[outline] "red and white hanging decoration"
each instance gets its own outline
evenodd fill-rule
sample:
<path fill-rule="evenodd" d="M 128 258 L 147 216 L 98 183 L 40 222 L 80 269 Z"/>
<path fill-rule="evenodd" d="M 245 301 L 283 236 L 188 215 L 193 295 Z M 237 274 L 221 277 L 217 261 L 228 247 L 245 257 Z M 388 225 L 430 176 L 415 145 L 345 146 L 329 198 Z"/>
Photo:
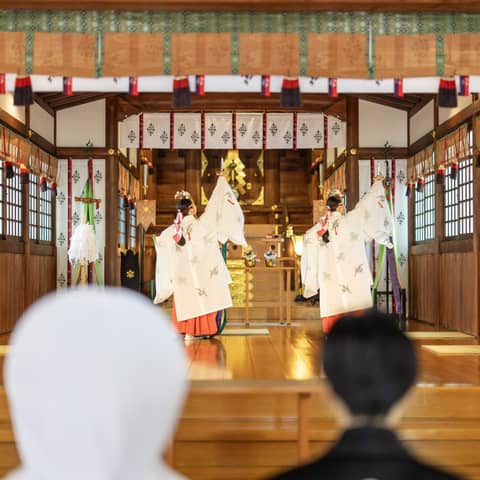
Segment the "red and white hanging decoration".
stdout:
<path fill-rule="evenodd" d="M 263 113 L 250 113 L 238 112 L 236 115 L 236 143 L 237 149 L 263 149 Z"/>
<path fill-rule="evenodd" d="M 266 118 L 266 142 L 265 149 L 292 149 L 294 145 L 293 137 L 294 133 L 293 124 L 293 113 L 267 113 Z"/>
<path fill-rule="evenodd" d="M 145 113 L 143 121 L 143 147 L 149 149 L 155 148 L 158 149 L 170 149 L 170 113 Z"/>
<path fill-rule="evenodd" d="M 327 138 L 328 140 L 326 147 L 331 148 L 345 148 L 346 144 L 346 123 L 341 120 L 337 118 L 332 116 L 328 116 Z"/>
<path fill-rule="evenodd" d="M 124 120 L 121 124 L 120 133 L 120 148 L 140 148 L 140 122 L 139 115 L 132 115 Z"/>
<path fill-rule="evenodd" d="M 173 124 L 173 149 L 201 149 L 202 140 L 201 117 L 201 113 L 175 113 Z"/>
<path fill-rule="evenodd" d="M 324 113 L 297 113 L 296 138 L 296 145 L 297 149 L 303 149 L 324 148 L 325 141 L 324 122 Z"/>
<path fill-rule="evenodd" d="M 232 113 L 205 113 L 204 136 L 205 140 L 204 149 L 213 149 L 218 148 L 231 149 L 233 148 L 232 117 Z"/>

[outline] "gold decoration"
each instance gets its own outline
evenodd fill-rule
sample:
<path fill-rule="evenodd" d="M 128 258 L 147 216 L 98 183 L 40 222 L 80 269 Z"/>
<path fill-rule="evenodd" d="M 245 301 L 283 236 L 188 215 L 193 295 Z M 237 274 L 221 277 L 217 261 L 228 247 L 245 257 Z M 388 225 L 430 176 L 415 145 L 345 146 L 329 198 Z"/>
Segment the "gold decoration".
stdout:
<path fill-rule="evenodd" d="M 128 279 L 132 279 L 135 278 L 135 272 L 131 269 L 126 272 L 126 276 Z"/>

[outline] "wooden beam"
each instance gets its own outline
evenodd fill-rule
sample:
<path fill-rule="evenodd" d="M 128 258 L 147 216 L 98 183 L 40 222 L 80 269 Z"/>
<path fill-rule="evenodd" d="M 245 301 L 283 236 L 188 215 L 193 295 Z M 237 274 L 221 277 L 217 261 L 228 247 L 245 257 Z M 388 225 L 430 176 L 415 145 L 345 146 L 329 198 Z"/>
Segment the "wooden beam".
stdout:
<path fill-rule="evenodd" d="M 346 141 L 347 145 L 346 154 L 346 183 L 348 208 L 351 209 L 356 205 L 359 199 L 359 159 L 358 155 L 359 135 L 359 100 L 355 97 L 351 96 L 347 98 L 347 124 Z"/>
<path fill-rule="evenodd" d="M 436 129 L 436 138 L 439 139 L 450 133 L 464 123 L 470 121 L 472 117 L 480 112 L 480 100 L 476 100 L 476 101 L 440 125 Z M 429 132 L 409 147 L 409 156 L 413 156 L 417 153 L 433 143 L 432 132 Z"/>
<path fill-rule="evenodd" d="M 408 117 L 409 119 L 417 113 L 423 108 L 432 100 L 435 98 L 435 95 L 427 95 L 420 101 L 411 109 L 410 109 L 408 113 Z"/>
<path fill-rule="evenodd" d="M 41 94 L 40 96 L 37 92 L 37 94 L 34 94 L 34 99 L 35 103 L 36 103 L 51 115 L 53 116 L 55 115 L 55 111 L 47 102 Z"/>
<path fill-rule="evenodd" d="M 360 159 L 371 159 L 369 158 L 384 159 L 385 157 L 385 148 L 383 147 L 374 148 L 368 147 L 364 147 L 360 148 L 357 148 L 357 157 Z M 409 154 L 409 149 L 405 147 L 392 147 L 390 151 L 391 155 L 395 158 L 399 159 L 408 158 Z"/>
<path fill-rule="evenodd" d="M 464 12 L 472 13 L 480 12 L 480 3 L 476 0 L 405 0 L 401 2 L 394 0 L 299 0 L 225 0 L 221 2 L 217 0 L 80 0 L 73 2 L 69 0 L 0 0 L 0 8 L 7 9 L 62 10 L 128 10 L 205 11 L 273 11 L 277 12 L 286 11 L 338 11 L 349 12 L 356 11 L 379 12 Z"/>
<path fill-rule="evenodd" d="M 105 157 L 106 161 L 106 202 L 105 223 L 106 227 L 105 242 L 105 285 L 120 286 L 120 261 L 117 248 L 118 236 L 118 184 L 119 164 L 116 152 L 118 139 L 117 118 L 117 100 L 115 97 L 107 98 L 106 105 L 106 142 L 107 152 L 112 153 Z"/>
<path fill-rule="evenodd" d="M 78 159 L 93 158 L 106 159 L 112 154 L 112 150 L 108 148 L 100 148 L 96 147 L 91 149 L 87 149 L 84 147 L 60 147 L 56 149 L 56 156 L 59 158 L 67 158 Z M 117 152 L 115 149 L 113 153 Z"/>

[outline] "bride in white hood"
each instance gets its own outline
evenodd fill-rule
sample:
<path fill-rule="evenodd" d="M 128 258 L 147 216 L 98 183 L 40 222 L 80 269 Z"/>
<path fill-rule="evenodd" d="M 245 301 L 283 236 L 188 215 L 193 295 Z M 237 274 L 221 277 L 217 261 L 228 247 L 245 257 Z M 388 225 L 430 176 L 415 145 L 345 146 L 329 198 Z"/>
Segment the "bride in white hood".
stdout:
<path fill-rule="evenodd" d="M 11 338 L 11 349 L 5 364 L 5 380 L 15 435 L 22 465 L 8 476 L 8 480 L 175 480 L 183 478 L 162 462 L 162 454 L 172 437 L 185 398 L 187 363 L 183 349 L 167 318 L 142 297 L 124 290 L 99 290 L 85 289 L 49 296 L 38 302 L 23 315 Z"/>

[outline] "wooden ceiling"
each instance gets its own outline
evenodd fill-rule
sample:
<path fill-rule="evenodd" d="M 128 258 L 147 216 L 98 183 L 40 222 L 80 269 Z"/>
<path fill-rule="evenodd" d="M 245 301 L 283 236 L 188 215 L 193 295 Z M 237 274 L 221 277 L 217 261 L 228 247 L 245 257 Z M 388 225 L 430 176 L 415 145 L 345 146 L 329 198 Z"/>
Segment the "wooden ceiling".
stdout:
<path fill-rule="evenodd" d="M 54 9 L 69 10 L 154 10 L 187 11 L 325 11 L 339 11 L 343 12 L 352 11 L 383 12 L 480 12 L 480 2 L 476 0 L 408 0 L 369 0 L 246 0 L 126 0 L 77 0 L 73 2 L 69 0 L 0 0 L 0 8 L 11 9 L 37 9 L 50 10 Z"/>
<path fill-rule="evenodd" d="M 118 96 L 119 118 L 142 112 L 153 112 L 168 111 L 172 109 L 172 98 L 170 93 L 142 93 L 138 96 L 133 96 L 126 94 L 102 93 L 75 93 L 71 96 L 66 96 L 61 93 L 37 93 L 35 96 L 38 103 L 51 112 L 90 102 L 112 96 Z M 209 93 L 203 96 L 192 94 L 192 103 L 190 107 L 183 109 L 176 109 L 176 111 L 273 111 L 286 111 L 280 107 L 279 94 L 274 94 L 270 97 L 263 97 L 258 93 Z M 337 98 L 333 98 L 325 94 L 302 94 L 303 107 L 294 110 L 300 112 L 323 112 L 344 119 L 346 118 L 346 95 L 341 95 Z M 420 94 L 415 95 L 409 94 L 401 98 L 388 94 L 379 95 L 363 94 L 355 96 L 361 99 L 409 112 L 411 114 L 422 107 L 435 96 Z"/>

